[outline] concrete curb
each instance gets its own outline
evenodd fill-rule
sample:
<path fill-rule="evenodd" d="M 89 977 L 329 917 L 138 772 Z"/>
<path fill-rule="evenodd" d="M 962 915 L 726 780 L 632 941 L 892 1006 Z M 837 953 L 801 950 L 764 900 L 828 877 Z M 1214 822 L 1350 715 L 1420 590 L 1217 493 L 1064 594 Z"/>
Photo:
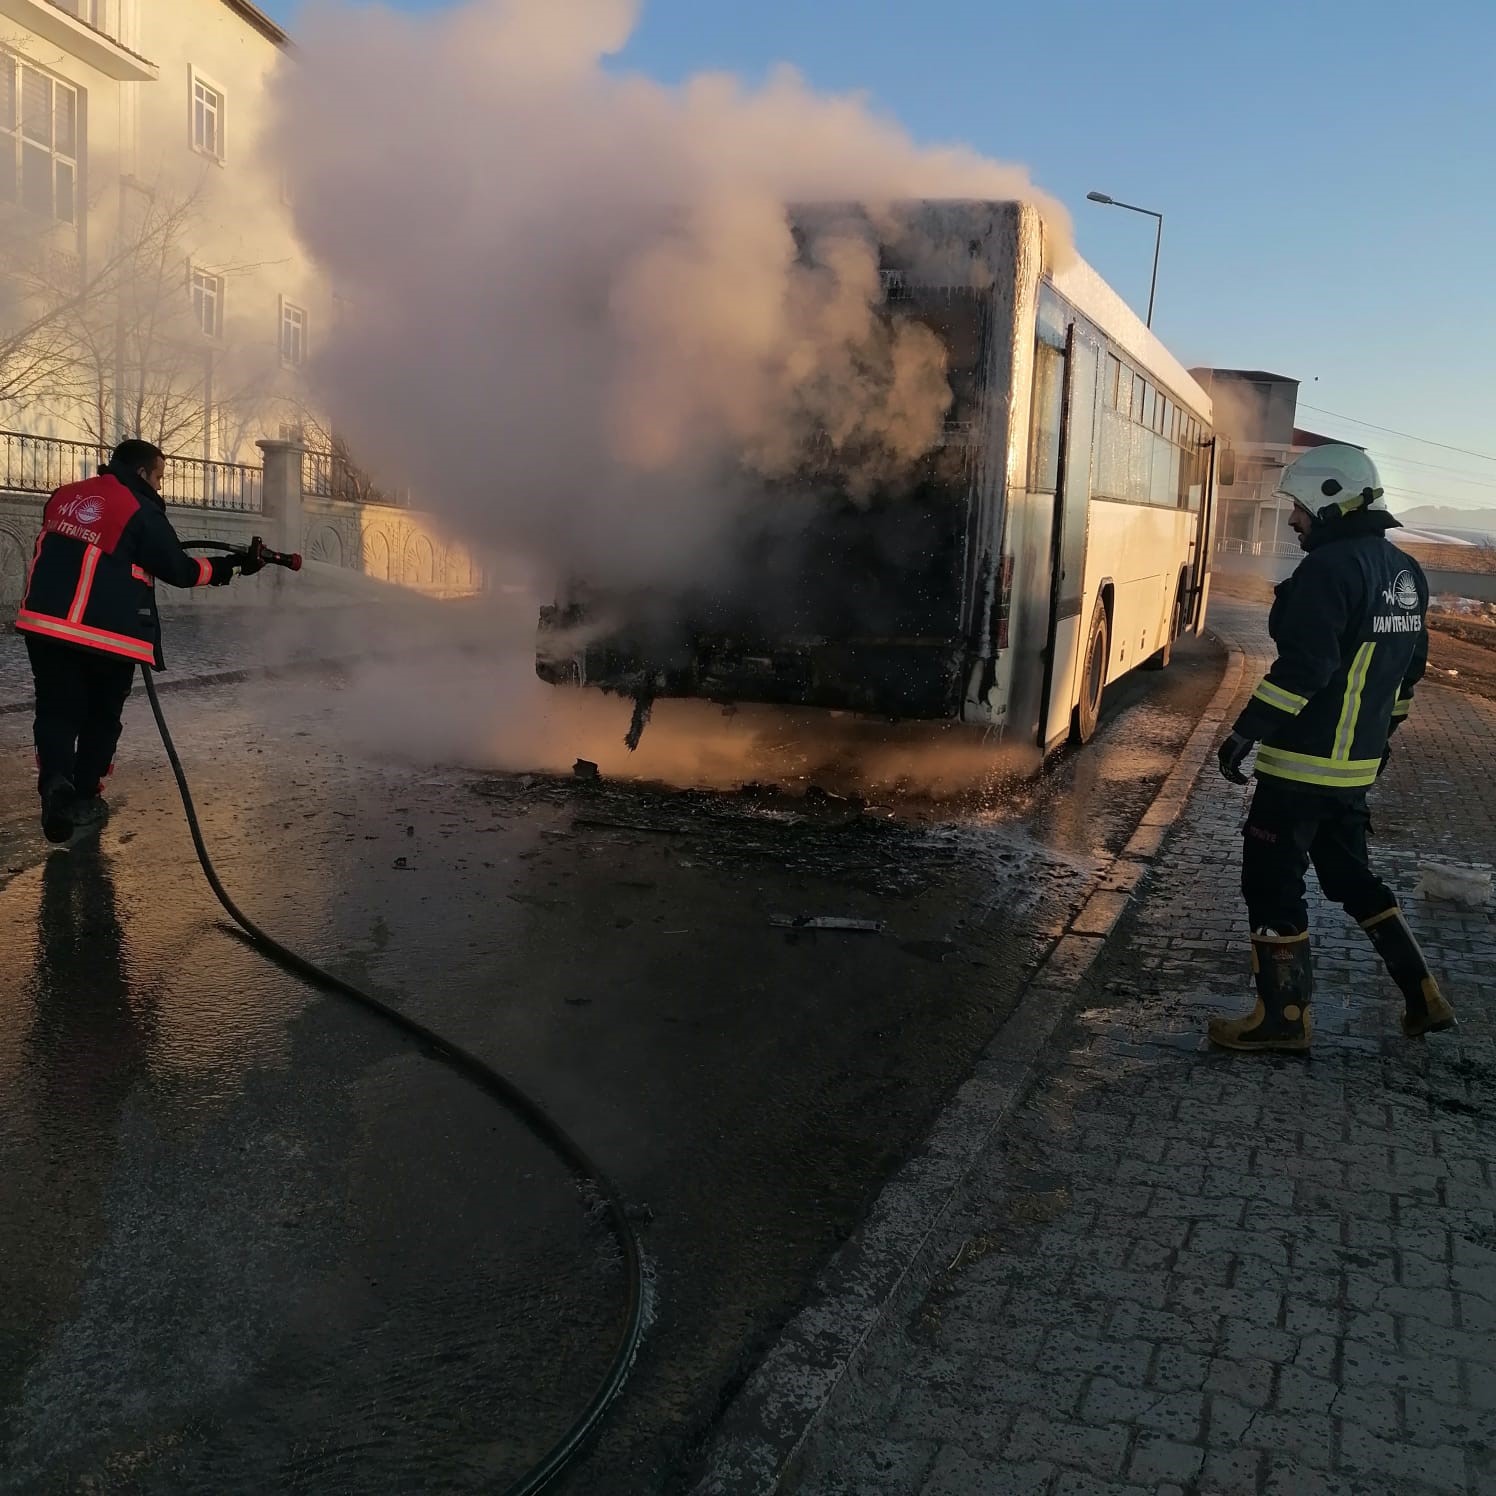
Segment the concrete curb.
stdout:
<path fill-rule="evenodd" d="M 1014 1012 L 990 1042 L 970 1077 L 939 1117 L 922 1150 L 887 1183 L 863 1223 L 822 1272 L 809 1304 L 791 1321 L 725 1412 L 697 1467 L 693 1496 L 773 1496 L 866 1344 L 894 1306 L 934 1275 L 929 1253 L 968 1175 L 1028 1088 L 1037 1061 L 1083 978 L 1093 966 L 1184 808 L 1241 685 L 1245 669 L 1245 654 L 1225 640 L 1228 656 L 1221 683 L 1137 829 L 1033 976 Z"/>

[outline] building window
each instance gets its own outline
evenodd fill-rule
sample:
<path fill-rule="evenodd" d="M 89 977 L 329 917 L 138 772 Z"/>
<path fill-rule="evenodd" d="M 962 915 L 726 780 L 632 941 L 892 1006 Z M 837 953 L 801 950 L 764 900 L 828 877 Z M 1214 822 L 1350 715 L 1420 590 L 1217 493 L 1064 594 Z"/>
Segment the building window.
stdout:
<path fill-rule="evenodd" d="M 73 87 L 0 51 L 0 201 L 17 203 L 35 214 L 69 224 L 76 223 L 80 121 L 79 94 Z"/>
<path fill-rule="evenodd" d="M 51 0 L 54 5 L 77 18 L 93 29 L 109 35 L 110 29 L 108 25 L 110 8 L 108 0 Z"/>
<path fill-rule="evenodd" d="M 224 284 L 222 276 L 194 268 L 190 271 L 190 289 L 194 318 L 201 332 L 209 338 L 217 339 L 222 336 L 223 318 L 223 296 Z"/>
<path fill-rule="evenodd" d="M 288 367 L 300 367 L 305 363 L 307 339 L 307 316 L 305 310 L 288 302 L 283 297 L 280 304 L 280 352 L 282 363 Z"/>
<path fill-rule="evenodd" d="M 221 91 L 215 89 L 195 73 L 192 76 L 192 98 L 191 141 L 194 150 L 222 162 L 224 156 L 224 97 Z"/>

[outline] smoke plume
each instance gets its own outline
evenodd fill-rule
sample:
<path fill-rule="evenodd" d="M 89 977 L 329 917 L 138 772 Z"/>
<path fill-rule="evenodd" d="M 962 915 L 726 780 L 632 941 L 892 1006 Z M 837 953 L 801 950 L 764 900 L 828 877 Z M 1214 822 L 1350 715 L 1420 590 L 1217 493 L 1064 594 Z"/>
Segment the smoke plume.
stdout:
<path fill-rule="evenodd" d="M 626 584 L 665 582 L 702 562 L 745 494 L 800 468 L 813 445 L 867 487 L 892 480 L 937 442 L 950 398 L 941 343 L 922 325 L 879 317 L 880 269 L 870 225 L 898 234 L 898 201 L 919 198 L 1038 198 L 1024 173 L 960 148 L 924 149 L 857 98 L 820 96 L 788 69 L 754 89 L 717 74 L 669 87 L 606 66 L 634 28 L 635 0 L 478 0 L 432 19 L 330 3 L 307 9 L 297 58 L 278 81 L 278 149 L 287 167 L 300 233 L 345 307 L 338 326 L 312 336 L 317 397 L 365 465 L 456 521 L 471 538 L 550 568 Z M 792 231 L 788 203 L 851 203 L 865 214 L 822 213 L 809 236 Z M 1067 242 L 1063 210 L 1042 200 L 1057 247 Z"/>

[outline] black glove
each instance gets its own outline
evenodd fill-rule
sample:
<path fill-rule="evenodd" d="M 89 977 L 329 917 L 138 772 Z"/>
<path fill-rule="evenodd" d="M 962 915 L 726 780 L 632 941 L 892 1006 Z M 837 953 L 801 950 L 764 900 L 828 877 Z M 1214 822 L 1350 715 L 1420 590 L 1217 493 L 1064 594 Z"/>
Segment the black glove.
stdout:
<path fill-rule="evenodd" d="M 1244 785 L 1249 782 L 1249 778 L 1243 771 L 1243 766 L 1256 745 L 1254 740 L 1233 731 L 1222 744 L 1218 752 L 1218 761 L 1221 773 L 1228 780 L 1234 783 Z"/>
<path fill-rule="evenodd" d="M 265 567 L 264 545 L 261 537 L 255 535 L 252 539 L 248 548 L 234 557 L 235 565 L 242 576 L 253 576 Z"/>
<path fill-rule="evenodd" d="M 224 586 L 229 584 L 233 577 L 238 559 L 232 555 L 219 555 L 210 559 L 211 572 L 210 585 L 215 586 Z"/>
<path fill-rule="evenodd" d="M 1385 746 L 1377 773 L 1378 780 L 1388 767 L 1392 757 L 1390 740 Z"/>

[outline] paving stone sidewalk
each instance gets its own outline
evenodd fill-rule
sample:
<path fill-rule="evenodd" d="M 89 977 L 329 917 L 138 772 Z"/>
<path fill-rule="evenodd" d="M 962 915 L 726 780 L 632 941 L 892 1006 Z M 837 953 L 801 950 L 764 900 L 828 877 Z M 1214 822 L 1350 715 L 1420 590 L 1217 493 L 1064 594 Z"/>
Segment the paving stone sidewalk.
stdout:
<path fill-rule="evenodd" d="M 1422 689 L 1374 801 L 1377 860 L 1392 878 L 1463 1020 L 1460 1032 L 1410 1044 L 1397 1033 L 1400 1000 L 1362 936 L 1337 908 L 1313 899 L 1317 961 L 1316 1044 L 1313 1059 L 1220 1056 L 1199 1041 L 1210 1012 L 1239 1010 L 1248 994 L 1245 921 L 1237 890 L 1243 793 L 1207 767 L 1156 866 L 1055 1036 L 1003 1140 L 972 1174 L 933 1283 L 911 1312 L 884 1326 L 828 1410 L 785 1488 L 805 1496 L 974 1496 L 1127 1493 L 1496 1493 L 1496 912 L 1413 897 L 1423 859 L 1489 868 L 1496 848 L 1496 704 L 1430 685 Z M 1239 604 L 1213 610 L 1215 628 L 1246 653 L 1249 691 L 1270 658 L 1262 613 Z"/>

